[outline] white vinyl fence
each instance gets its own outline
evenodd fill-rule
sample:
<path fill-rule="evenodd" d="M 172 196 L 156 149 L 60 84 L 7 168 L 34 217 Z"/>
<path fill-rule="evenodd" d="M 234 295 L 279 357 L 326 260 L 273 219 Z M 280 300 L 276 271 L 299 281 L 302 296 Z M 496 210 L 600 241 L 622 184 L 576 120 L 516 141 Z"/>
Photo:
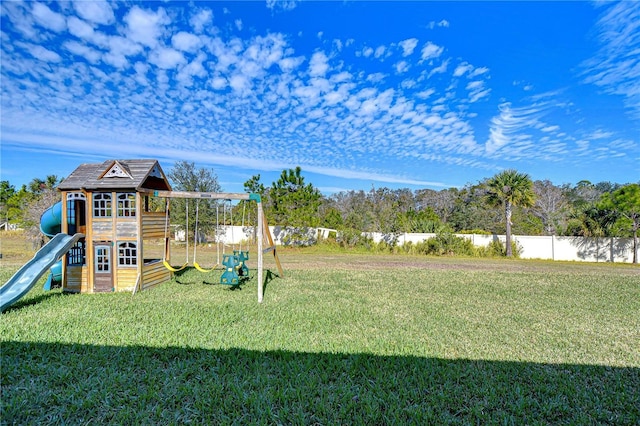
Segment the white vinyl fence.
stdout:
<path fill-rule="evenodd" d="M 601 238 L 579 237 L 537 236 L 511 236 L 516 243 L 520 253 L 520 258 L 527 259 L 544 259 L 570 261 L 603 262 L 616 262 L 631 263 L 633 259 L 633 238 Z M 475 246 L 486 246 L 498 238 L 504 244 L 506 240 L 506 235 L 456 234 L 457 236 L 470 239 Z M 423 241 L 437 234 L 408 234 L 400 234 L 398 245 L 410 241 L 414 243 Z M 375 242 L 382 240 L 383 235 L 378 233 L 371 234 Z"/>
<path fill-rule="evenodd" d="M 539 236 L 523 236 L 517 235 L 512 237 L 519 249 L 521 259 L 544 259 L 568 261 L 603 262 L 616 262 L 631 263 L 633 259 L 633 238 L 599 238 L 577 237 Z M 253 227 L 225 226 L 221 241 L 229 245 L 238 244 L 243 241 L 253 240 Z M 503 235 L 456 234 L 457 236 L 470 239 L 475 246 L 486 246 L 497 239 L 504 243 L 507 238 Z M 398 236 L 397 244 L 401 245 L 407 242 L 419 243 L 437 235 L 432 233 L 405 233 Z M 274 242 L 278 245 L 286 244 L 291 236 L 290 230 L 279 226 L 269 226 Z M 308 228 L 305 238 L 311 240 L 327 238 L 329 234 L 336 231 L 331 229 L 323 228 Z M 385 235 L 379 233 L 367 233 L 376 243 L 385 240 Z M 184 233 L 177 232 L 175 237 L 184 241 Z"/>

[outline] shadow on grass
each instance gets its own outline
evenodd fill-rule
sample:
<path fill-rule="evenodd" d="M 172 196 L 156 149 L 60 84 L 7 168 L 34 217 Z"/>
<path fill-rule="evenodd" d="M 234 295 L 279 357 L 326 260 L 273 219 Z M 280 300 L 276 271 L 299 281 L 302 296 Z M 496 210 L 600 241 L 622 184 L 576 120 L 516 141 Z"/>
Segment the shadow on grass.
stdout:
<path fill-rule="evenodd" d="M 275 278 L 279 278 L 279 275 L 278 275 L 270 270 L 269 269 L 265 269 L 264 273 L 263 290 L 265 292 L 270 282 L 274 280 Z"/>
<path fill-rule="evenodd" d="M 33 305 L 38 304 L 46 300 L 54 298 L 72 295 L 75 293 L 68 293 L 57 291 L 49 291 L 49 292 L 33 297 L 22 298 L 7 308 L 3 313 L 8 312 L 15 309 L 21 309 Z"/>
<path fill-rule="evenodd" d="M 187 266 L 187 267 L 174 273 L 175 281 L 181 285 L 196 285 L 200 284 L 213 285 L 222 285 L 228 287 L 231 291 L 240 290 L 249 282 L 257 276 L 256 270 L 251 269 L 249 275 L 245 277 L 241 276 L 240 277 L 238 285 L 229 286 L 229 285 L 220 283 L 220 277 L 224 270 L 225 269 L 216 269 L 205 273 L 198 271 L 195 267 Z M 266 291 L 268 284 L 276 278 L 279 278 L 279 275 L 266 268 L 264 271 L 263 291 Z"/>
<path fill-rule="evenodd" d="M 299 353 L 286 351 L 261 352 L 241 349 L 217 350 L 172 347 L 106 346 L 8 341 L 2 344 L 2 423 L 14 424 L 68 423 L 167 424 L 193 423 L 200 424 L 515 424 L 636 424 L 640 419 L 640 369 L 603 366 L 439 359 L 407 356 L 380 356 L 368 354 Z"/>

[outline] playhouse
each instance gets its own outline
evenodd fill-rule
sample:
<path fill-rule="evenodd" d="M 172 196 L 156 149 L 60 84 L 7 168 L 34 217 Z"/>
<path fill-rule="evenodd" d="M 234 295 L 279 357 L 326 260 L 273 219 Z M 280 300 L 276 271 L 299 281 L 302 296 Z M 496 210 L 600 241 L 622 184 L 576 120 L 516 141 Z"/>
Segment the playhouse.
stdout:
<path fill-rule="evenodd" d="M 60 205 L 59 232 L 70 235 L 80 233 L 85 235 L 67 253 L 62 262 L 61 281 L 63 290 L 71 292 L 91 293 L 145 289 L 171 279 L 171 272 L 164 267 L 160 256 L 146 256 L 145 243 L 163 246 L 167 244 L 165 228 L 165 211 L 155 211 L 164 203 L 151 203 L 154 190 L 172 191 L 170 185 L 158 161 L 154 160 L 110 160 L 96 164 L 81 164 L 58 186 L 63 201 Z"/>

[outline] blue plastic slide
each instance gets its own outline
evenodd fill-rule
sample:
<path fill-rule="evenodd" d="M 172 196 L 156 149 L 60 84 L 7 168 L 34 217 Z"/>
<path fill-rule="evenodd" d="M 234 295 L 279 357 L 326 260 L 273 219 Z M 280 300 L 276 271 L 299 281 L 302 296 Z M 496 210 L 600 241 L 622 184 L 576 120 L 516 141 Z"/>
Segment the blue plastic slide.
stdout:
<path fill-rule="evenodd" d="M 59 233 L 37 252 L 32 259 L 17 271 L 0 289 L 0 311 L 4 311 L 31 290 L 41 276 L 45 273 L 65 254 L 69 251 L 78 240 L 85 236 L 79 233 L 72 236 Z"/>
<path fill-rule="evenodd" d="M 40 220 L 40 229 L 43 234 L 50 238 L 61 232 L 62 212 L 62 202 L 58 202 L 53 205 L 42 213 Z M 53 265 L 50 271 L 48 278 L 43 287 L 44 290 L 51 290 L 52 286 L 61 282 L 62 272 L 62 261 L 59 261 Z"/>
<path fill-rule="evenodd" d="M 62 204 L 61 202 L 58 202 L 43 212 L 40 219 L 40 231 L 48 237 L 52 237 L 57 234 L 61 232 Z"/>

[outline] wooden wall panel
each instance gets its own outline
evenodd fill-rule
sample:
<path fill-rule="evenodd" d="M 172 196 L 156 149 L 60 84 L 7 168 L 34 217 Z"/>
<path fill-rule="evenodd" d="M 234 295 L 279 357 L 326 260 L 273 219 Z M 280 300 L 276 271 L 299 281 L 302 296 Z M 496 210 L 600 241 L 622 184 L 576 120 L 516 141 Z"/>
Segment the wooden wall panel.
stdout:
<path fill-rule="evenodd" d="M 171 278 L 171 272 L 165 268 L 163 264 L 159 262 L 146 265 L 144 265 L 143 268 L 142 289 L 146 289 L 159 284 L 169 281 Z"/>
<path fill-rule="evenodd" d="M 137 268 L 117 268 L 117 273 L 115 291 L 132 291 L 136 283 L 137 277 Z"/>
<path fill-rule="evenodd" d="M 144 213 L 144 216 L 142 218 L 142 228 L 143 239 L 161 238 L 165 238 L 165 214 L 153 212 L 154 213 Z"/>
<path fill-rule="evenodd" d="M 125 219 L 119 218 L 116 225 L 117 228 L 116 233 L 116 239 L 122 239 L 126 238 L 133 239 L 137 239 L 138 229 L 137 224 L 135 220 Z"/>
<path fill-rule="evenodd" d="M 87 267 L 67 266 L 67 270 L 66 273 L 67 275 L 65 291 L 74 292 L 87 292 Z"/>
<path fill-rule="evenodd" d="M 108 241 L 113 240 L 113 222 L 110 218 L 108 219 L 95 219 L 94 217 L 93 221 L 92 232 L 92 236 L 93 240 L 99 240 Z"/>

